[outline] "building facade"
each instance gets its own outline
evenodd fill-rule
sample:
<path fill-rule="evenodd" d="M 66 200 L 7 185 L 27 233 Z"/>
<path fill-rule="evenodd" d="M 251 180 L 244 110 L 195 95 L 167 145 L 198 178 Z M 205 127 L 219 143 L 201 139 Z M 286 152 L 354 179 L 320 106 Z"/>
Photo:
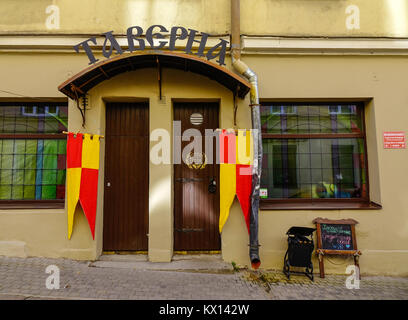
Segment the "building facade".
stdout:
<path fill-rule="evenodd" d="M 61 257 L 89 260 L 97 259 L 103 252 L 130 251 L 146 253 L 152 262 L 171 261 L 173 253 L 195 251 L 208 253 L 221 252 L 223 260 L 245 266 L 250 265 L 248 253 L 249 236 L 239 202 L 235 199 L 221 234 L 218 230 L 220 188 L 211 193 L 208 184 L 220 184 L 219 165 L 211 164 L 193 174 L 182 165 L 152 162 L 151 153 L 160 141 L 156 135 L 158 129 L 170 133 L 170 154 L 174 149 L 175 121 L 180 121 L 182 133 L 185 129 L 251 128 L 250 82 L 233 67 L 231 59 L 231 1 L 157 1 L 19 1 L 3 0 L 0 10 L 0 146 L 0 255 Z M 408 176 L 407 150 L 403 143 L 387 148 L 383 141 L 389 132 L 400 132 L 405 140 L 408 129 L 408 0 L 301 1 L 265 0 L 241 0 L 239 22 L 240 58 L 257 75 L 261 117 L 263 153 L 259 218 L 259 252 L 263 268 L 281 269 L 287 245 L 286 231 L 292 226 L 312 226 L 316 217 L 357 220 L 356 231 L 362 274 L 408 275 L 408 207 L 405 202 L 408 192 L 405 180 Z M 76 209 L 72 238 L 67 237 L 66 173 L 66 136 L 63 131 L 103 135 L 100 146 L 96 224 L 94 240 L 80 205 Z M 332 256 L 325 272 L 344 273 L 353 258 Z M 143 35 L 132 29 L 132 40 L 143 39 L 146 49 L 130 51 L 127 31 L 131 26 L 140 26 Z M 198 31 L 188 53 L 189 37 L 177 32 L 178 38 L 170 48 L 172 27 L 183 27 L 188 34 Z M 153 28 L 164 37 L 153 36 L 151 45 L 145 31 L 157 24 L 166 29 Z M 95 64 L 82 46 L 72 48 L 88 39 Z M 212 48 L 226 43 L 225 62 L 221 58 L 222 45 L 208 55 Z M 209 34 L 204 47 L 200 47 L 204 34 Z M 87 103 L 76 97 L 86 92 Z M 313 256 L 315 269 L 319 261 Z M 160 41 L 167 43 L 160 50 Z"/>

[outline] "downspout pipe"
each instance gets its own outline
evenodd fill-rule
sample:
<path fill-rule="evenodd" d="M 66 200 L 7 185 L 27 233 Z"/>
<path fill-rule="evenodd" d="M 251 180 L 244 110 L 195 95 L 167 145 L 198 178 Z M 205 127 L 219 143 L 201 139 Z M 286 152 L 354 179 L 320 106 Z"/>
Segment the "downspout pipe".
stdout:
<path fill-rule="evenodd" d="M 258 214 L 259 210 L 260 188 L 261 174 L 263 153 L 262 142 L 261 125 L 260 110 L 258 90 L 258 81 L 256 73 L 247 66 L 240 58 L 241 49 L 240 26 L 240 0 L 231 0 L 231 53 L 232 65 L 234 69 L 246 78 L 251 85 L 250 94 L 250 100 L 252 127 L 255 131 L 254 142 L 254 155 L 252 181 L 251 208 L 250 219 L 250 227 L 249 236 L 250 240 L 249 249 L 249 253 L 251 264 L 254 269 L 258 269 L 260 265 L 258 233 L 258 227 L 259 223 Z"/>

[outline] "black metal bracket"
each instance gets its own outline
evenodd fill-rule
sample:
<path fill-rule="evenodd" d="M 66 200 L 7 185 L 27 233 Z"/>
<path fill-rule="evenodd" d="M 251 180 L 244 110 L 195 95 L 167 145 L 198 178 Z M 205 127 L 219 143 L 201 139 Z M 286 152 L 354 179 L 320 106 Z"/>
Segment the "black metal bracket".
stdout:
<path fill-rule="evenodd" d="M 158 79 L 159 93 L 159 99 L 162 100 L 162 70 L 158 56 L 156 56 L 157 71 L 158 75 Z"/>
<path fill-rule="evenodd" d="M 238 107 L 237 100 L 237 95 L 240 89 L 240 88 L 239 84 L 233 92 L 233 113 L 234 129 L 237 125 L 237 111 Z"/>
<path fill-rule="evenodd" d="M 82 91 L 82 90 L 73 84 L 71 84 L 71 89 L 75 94 L 75 99 L 77 107 L 81 114 L 82 118 L 82 126 L 84 129 L 86 121 L 85 114 L 86 107 L 88 102 L 87 97 L 86 98 L 87 93 Z M 83 99 L 82 98 L 83 109 L 81 109 L 79 102 L 80 96 L 81 95 Z"/>

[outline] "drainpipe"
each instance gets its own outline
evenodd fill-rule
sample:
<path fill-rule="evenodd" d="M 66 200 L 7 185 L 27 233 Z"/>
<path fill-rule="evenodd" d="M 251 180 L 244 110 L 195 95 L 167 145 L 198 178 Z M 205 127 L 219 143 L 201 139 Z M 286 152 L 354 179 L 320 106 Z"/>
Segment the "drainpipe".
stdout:
<path fill-rule="evenodd" d="M 249 253 L 252 267 L 257 270 L 260 265 L 258 234 L 258 218 L 260 191 L 260 183 L 262 164 L 262 159 L 263 155 L 262 144 L 261 125 L 257 75 L 242 61 L 240 59 L 241 48 L 240 27 L 240 0 L 231 0 L 231 50 L 232 66 L 242 75 L 247 78 L 251 85 L 250 94 L 250 100 L 252 127 L 258 133 L 254 137 L 254 144 L 255 155 L 253 163 L 252 188 L 250 222 L 250 236 Z"/>

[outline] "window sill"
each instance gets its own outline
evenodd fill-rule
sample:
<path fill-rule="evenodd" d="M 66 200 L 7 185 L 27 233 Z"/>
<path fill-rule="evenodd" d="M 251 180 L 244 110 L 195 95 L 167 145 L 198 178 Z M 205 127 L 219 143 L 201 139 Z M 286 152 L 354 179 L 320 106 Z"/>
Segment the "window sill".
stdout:
<path fill-rule="evenodd" d="M 260 210 L 348 210 L 346 209 L 355 210 L 377 210 L 382 209 L 382 206 L 376 203 L 372 202 L 346 201 L 305 201 L 296 201 L 270 200 L 260 199 Z"/>
<path fill-rule="evenodd" d="M 65 207 L 65 201 L 63 200 L 23 200 L 19 201 L 5 200 L 1 200 L 0 203 L 0 210 L 15 209 L 64 209 Z"/>

